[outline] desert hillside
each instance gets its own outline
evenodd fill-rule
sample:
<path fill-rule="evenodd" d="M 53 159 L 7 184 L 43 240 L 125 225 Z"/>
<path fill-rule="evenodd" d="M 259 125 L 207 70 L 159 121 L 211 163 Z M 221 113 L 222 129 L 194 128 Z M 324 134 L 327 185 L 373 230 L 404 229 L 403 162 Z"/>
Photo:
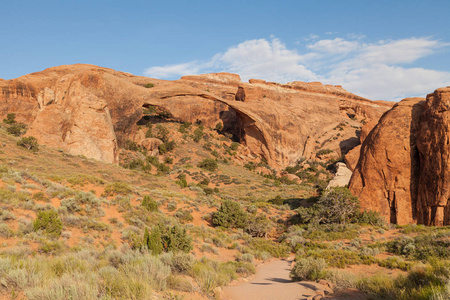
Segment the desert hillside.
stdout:
<path fill-rule="evenodd" d="M 254 79 L 244 84 L 236 74 L 221 73 L 187 76 L 175 81 L 152 79 L 90 65 L 73 65 L 56 67 L 10 80 L 1 80 L 0 113 L 0 299 L 238 299 L 239 288 L 270 286 L 273 294 L 284 293 L 298 299 L 447 299 L 450 295 L 450 229 L 446 223 L 425 222 L 428 226 L 419 225 L 411 212 L 414 187 L 419 188 L 422 212 L 433 211 L 432 190 L 440 190 L 438 206 L 445 207 L 446 167 L 433 180 L 415 184 L 413 170 L 417 167 L 430 177 L 438 164 L 436 157 L 446 157 L 445 134 L 447 88 L 428 95 L 426 105 L 423 98 L 403 100 L 397 104 L 365 99 L 336 86 L 298 82 L 283 85 Z M 430 212 L 430 216 L 445 216 L 447 207 Z M 266 271 L 289 279 L 260 277 Z M 295 261 L 287 271 L 289 258 Z"/>

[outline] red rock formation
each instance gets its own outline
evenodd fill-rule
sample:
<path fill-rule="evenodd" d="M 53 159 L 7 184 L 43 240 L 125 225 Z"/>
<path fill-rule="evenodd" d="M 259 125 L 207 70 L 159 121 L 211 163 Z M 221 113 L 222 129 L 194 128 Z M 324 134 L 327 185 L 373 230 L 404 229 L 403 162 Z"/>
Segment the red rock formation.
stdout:
<path fill-rule="evenodd" d="M 359 197 L 362 209 L 378 211 L 388 222 L 399 224 L 406 224 L 415 223 L 417 219 L 416 209 L 417 181 L 418 167 L 415 141 L 419 126 L 420 115 L 424 109 L 424 103 L 422 98 L 409 98 L 401 101 L 382 116 L 378 123 L 363 142 L 360 157 L 350 182 L 349 187 L 353 194 Z"/>
<path fill-rule="evenodd" d="M 284 85 L 255 80 L 250 83 L 242 83 L 238 74 L 218 73 L 184 77 L 177 81 L 166 81 L 137 76 L 91 65 L 73 65 L 52 68 L 11 80 L 1 81 L 0 118 L 11 112 L 17 113 L 17 120 L 27 123 L 30 127 L 28 134 L 36 136 L 41 143 L 64 149 L 75 154 L 81 154 L 113 163 L 117 163 L 117 148 L 127 140 L 144 140 L 137 135 L 137 124 L 142 117 L 143 107 L 155 106 L 170 113 L 176 119 L 185 122 L 200 120 L 205 126 L 213 127 L 219 122 L 223 123 L 225 130 L 232 133 L 248 146 L 252 154 L 264 157 L 274 168 L 281 168 L 294 163 L 302 157 L 314 158 L 317 150 L 324 149 L 333 150 L 337 156 L 358 144 L 356 132 L 360 122 L 349 118 L 348 111 L 356 115 L 359 120 L 370 117 L 377 118 L 389 108 L 389 104 L 373 102 L 336 87 L 317 83 L 294 83 Z M 245 102 L 235 101 L 236 88 L 244 87 L 246 96 Z M 144 87 L 149 81 L 155 86 L 151 88 Z"/>
<path fill-rule="evenodd" d="M 449 143 L 450 139 L 450 87 L 438 89 L 434 93 L 427 95 L 426 109 L 421 118 L 420 129 L 417 140 L 417 146 L 419 151 L 420 171 L 418 190 L 417 208 L 418 214 L 418 223 L 437 226 L 450 225 L 450 147 Z"/>
<path fill-rule="evenodd" d="M 243 87 L 239 87 L 237 93 L 236 91 L 235 99 L 236 101 L 240 101 L 244 102 L 245 100 L 245 91 Z"/>
<path fill-rule="evenodd" d="M 358 145 L 352 149 L 345 155 L 344 160 L 348 168 L 353 172 L 359 159 L 361 150 L 361 145 Z M 379 120 L 369 119 L 369 121 L 366 121 L 364 125 L 362 127 L 359 136 L 360 144 L 362 144 L 370 132 L 375 126 Z"/>

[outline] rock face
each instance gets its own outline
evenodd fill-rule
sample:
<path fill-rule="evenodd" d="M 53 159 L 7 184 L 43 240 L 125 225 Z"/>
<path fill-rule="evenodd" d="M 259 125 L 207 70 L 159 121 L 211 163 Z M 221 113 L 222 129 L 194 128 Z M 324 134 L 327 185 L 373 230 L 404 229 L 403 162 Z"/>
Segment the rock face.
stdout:
<path fill-rule="evenodd" d="M 450 147 L 449 143 L 450 139 L 450 87 L 437 89 L 433 94 L 428 94 L 424 113 L 421 116 L 420 128 L 417 140 L 417 146 L 419 154 L 420 170 L 418 179 L 417 216 L 418 223 L 437 226 L 450 225 Z"/>
<path fill-rule="evenodd" d="M 279 169 L 295 163 L 301 158 L 314 158 L 317 151 L 327 149 L 339 156 L 358 144 L 358 129 L 361 125 L 360 120 L 376 119 L 393 105 L 388 103 L 371 101 L 345 91 L 342 87 L 313 83 L 295 82 L 283 85 L 256 79 L 244 84 L 237 74 L 217 73 L 183 77 L 176 81 L 166 81 L 137 76 L 91 65 L 73 65 L 56 67 L 10 80 L 0 81 L 0 118 L 11 112 L 16 113 L 18 121 L 26 123 L 29 127 L 28 134 L 37 137 L 40 143 L 63 149 L 74 154 L 79 154 L 117 164 L 118 148 L 128 140 L 143 142 L 145 138 L 138 133 L 138 123 L 143 119 L 143 108 L 154 107 L 168 112 L 174 120 L 193 123 L 198 120 L 208 127 L 215 127 L 217 123 L 222 123 L 225 130 L 247 145 L 252 154 L 265 158 L 272 167 Z M 245 101 L 235 101 L 240 86 L 245 92 Z M 147 83 L 152 83 L 154 87 L 146 88 Z M 244 100 L 241 94 L 238 99 Z"/>
<path fill-rule="evenodd" d="M 186 85 L 208 91 L 213 94 L 221 97 L 237 114 L 239 125 L 236 134 L 251 150 L 254 154 L 265 158 L 271 166 L 279 169 L 294 164 L 301 158 L 314 159 L 318 151 L 327 149 L 333 151 L 336 157 L 340 156 L 359 144 L 358 134 L 361 124 L 359 120 L 366 119 L 366 121 L 377 119 L 387 110 L 392 107 L 393 103 L 377 102 L 371 101 L 350 93 L 339 86 L 324 85 L 319 83 L 292 82 L 284 85 L 251 78 L 248 83 L 243 83 L 227 74 L 226 79 L 219 79 L 217 74 L 204 74 L 192 76 L 184 76 L 179 81 Z M 239 86 L 244 87 L 246 97 L 245 102 L 235 101 L 233 95 Z M 352 112 L 353 119 L 348 115 Z"/>
<path fill-rule="evenodd" d="M 244 102 L 245 100 L 245 91 L 243 87 L 238 87 L 238 90 L 235 96 L 235 100 L 237 101 L 241 101 Z"/>
<path fill-rule="evenodd" d="M 329 183 L 326 188 L 327 189 L 334 187 L 343 187 L 348 185 L 352 175 L 352 171 L 351 170 L 347 168 L 346 164 L 340 162 L 336 163 L 337 171 L 334 177 Z"/>
<path fill-rule="evenodd" d="M 441 226 L 450 224 L 450 148 L 449 144 L 450 136 L 450 88 L 442 88 L 427 96 L 426 102 L 420 98 L 404 99 L 384 115 L 362 144 L 361 155 L 350 183 L 350 188 L 353 193 L 360 198 L 363 208 L 377 211 L 389 221 L 398 224 L 420 224 Z"/>
<path fill-rule="evenodd" d="M 354 171 L 349 187 L 353 194 L 359 197 L 362 208 L 379 212 L 389 222 L 399 224 L 407 224 L 415 222 L 416 218 L 415 208 L 416 198 L 416 174 L 418 170 L 415 158 L 416 152 L 415 137 L 417 133 L 420 117 L 424 107 L 422 98 L 410 98 L 403 100 L 382 116 L 378 123 L 369 134 L 362 144 L 361 153 L 358 163 Z"/>

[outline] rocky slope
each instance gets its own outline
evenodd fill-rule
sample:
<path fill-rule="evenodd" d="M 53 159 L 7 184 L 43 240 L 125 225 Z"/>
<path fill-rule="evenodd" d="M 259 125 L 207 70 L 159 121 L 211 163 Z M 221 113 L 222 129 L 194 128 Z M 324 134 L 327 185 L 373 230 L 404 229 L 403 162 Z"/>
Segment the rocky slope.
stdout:
<path fill-rule="evenodd" d="M 223 124 L 224 130 L 232 134 L 250 149 L 251 155 L 263 157 L 272 167 L 281 168 L 294 163 L 302 157 L 313 158 L 322 150 L 333 151 L 335 158 L 359 144 L 358 135 L 362 119 L 375 120 L 393 104 L 382 102 L 374 102 L 350 93 L 340 87 L 311 83 L 295 82 L 284 85 L 257 80 L 243 83 L 238 75 L 223 73 L 187 76 L 177 81 L 166 81 L 137 76 L 91 65 L 73 65 L 56 67 L 10 80 L 0 82 L 2 92 L 0 96 L 0 117 L 5 117 L 7 113 L 16 113 L 18 121 L 26 123 L 30 128 L 27 134 L 35 136 L 40 143 L 63 149 L 74 154 L 79 154 L 116 164 L 118 160 L 118 147 L 130 139 L 142 143 L 148 143 L 142 135 L 136 136 L 139 122 L 143 122 L 143 108 L 154 108 L 164 112 L 174 120 L 185 122 L 201 121 L 205 126 L 214 127 L 218 123 Z"/>
<path fill-rule="evenodd" d="M 404 99 L 384 115 L 362 144 L 359 160 L 349 186 L 352 192 L 359 197 L 363 208 L 377 211 L 392 223 L 403 224 L 450 225 L 450 207 L 448 202 L 450 190 L 450 174 L 449 170 L 450 156 L 450 148 L 447 143 L 450 138 L 450 88 L 442 88 L 428 95 L 426 99 L 418 98 Z"/>

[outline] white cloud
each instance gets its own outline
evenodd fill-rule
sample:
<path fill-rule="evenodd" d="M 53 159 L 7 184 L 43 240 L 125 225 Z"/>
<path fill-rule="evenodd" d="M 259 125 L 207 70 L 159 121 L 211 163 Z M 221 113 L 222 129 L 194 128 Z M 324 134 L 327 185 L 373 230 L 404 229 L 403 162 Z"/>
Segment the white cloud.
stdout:
<path fill-rule="evenodd" d="M 191 62 L 179 64 L 161 66 L 157 66 L 149 68 L 144 71 L 144 75 L 151 77 L 158 78 L 171 78 L 186 75 L 192 75 L 197 74 L 203 69 L 201 64 L 195 61 Z"/>
<path fill-rule="evenodd" d="M 323 52 L 333 54 L 346 54 L 350 52 L 358 49 L 360 45 L 357 41 L 348 41 L 341 38 L 336 38 L 332 40 L 328 39 L 321 40 L 313 44 L 309 45 L 306 47 L 314 51 Z"/>
<path fill-rule="evenodd" d="M 316 80 L 317 76 L 302 63 L 309 57 L 300 55 L 294 50 L 290 50 L 276 38 L 269 41 L 262 39 L 254 40 L 246 41 L 236 46 L 229 48 L 225 53 L 216 55 L 213 59 L 214 63 L 222 68 L 223 71 L 238 73 L 245 80 L 253 78 L 263 78 L 269 81 L 285 82 L 294 80 L 298 78 L 302 78 L 306 80 Z"/>
<path fill-rule="evenodd" d="M 196 61 L 175 65 L 162 66 L 145 69 L 145 75 L 159 78 L 172 79 L 183 75 L 225 71 L 239 74 L 243 80 L 255 78 L 284 83 L 290 81 L 320 81 L 324 83 L 339 84 L 351 92 L 372 99 L 397 100 L 409 96 L 423 96 L 439 87 L 450 85 L 450 72 L 446 72 L 426 69 L 418 65 L 411 65 L 419 59 L 433 54 L 436 50 L 450 45 L 439 40 L 428 38 L 412 38 L 364 43 L 365 36 L 349 34 L 347 40 L 341 37 L 318 40 L 305 46 L 297 45 L 304 48 L 301 53 L 296 49 L 290 49 L 277 38 L 248 40 L 215 55 L 211 59 L 201 62 Z"/>

